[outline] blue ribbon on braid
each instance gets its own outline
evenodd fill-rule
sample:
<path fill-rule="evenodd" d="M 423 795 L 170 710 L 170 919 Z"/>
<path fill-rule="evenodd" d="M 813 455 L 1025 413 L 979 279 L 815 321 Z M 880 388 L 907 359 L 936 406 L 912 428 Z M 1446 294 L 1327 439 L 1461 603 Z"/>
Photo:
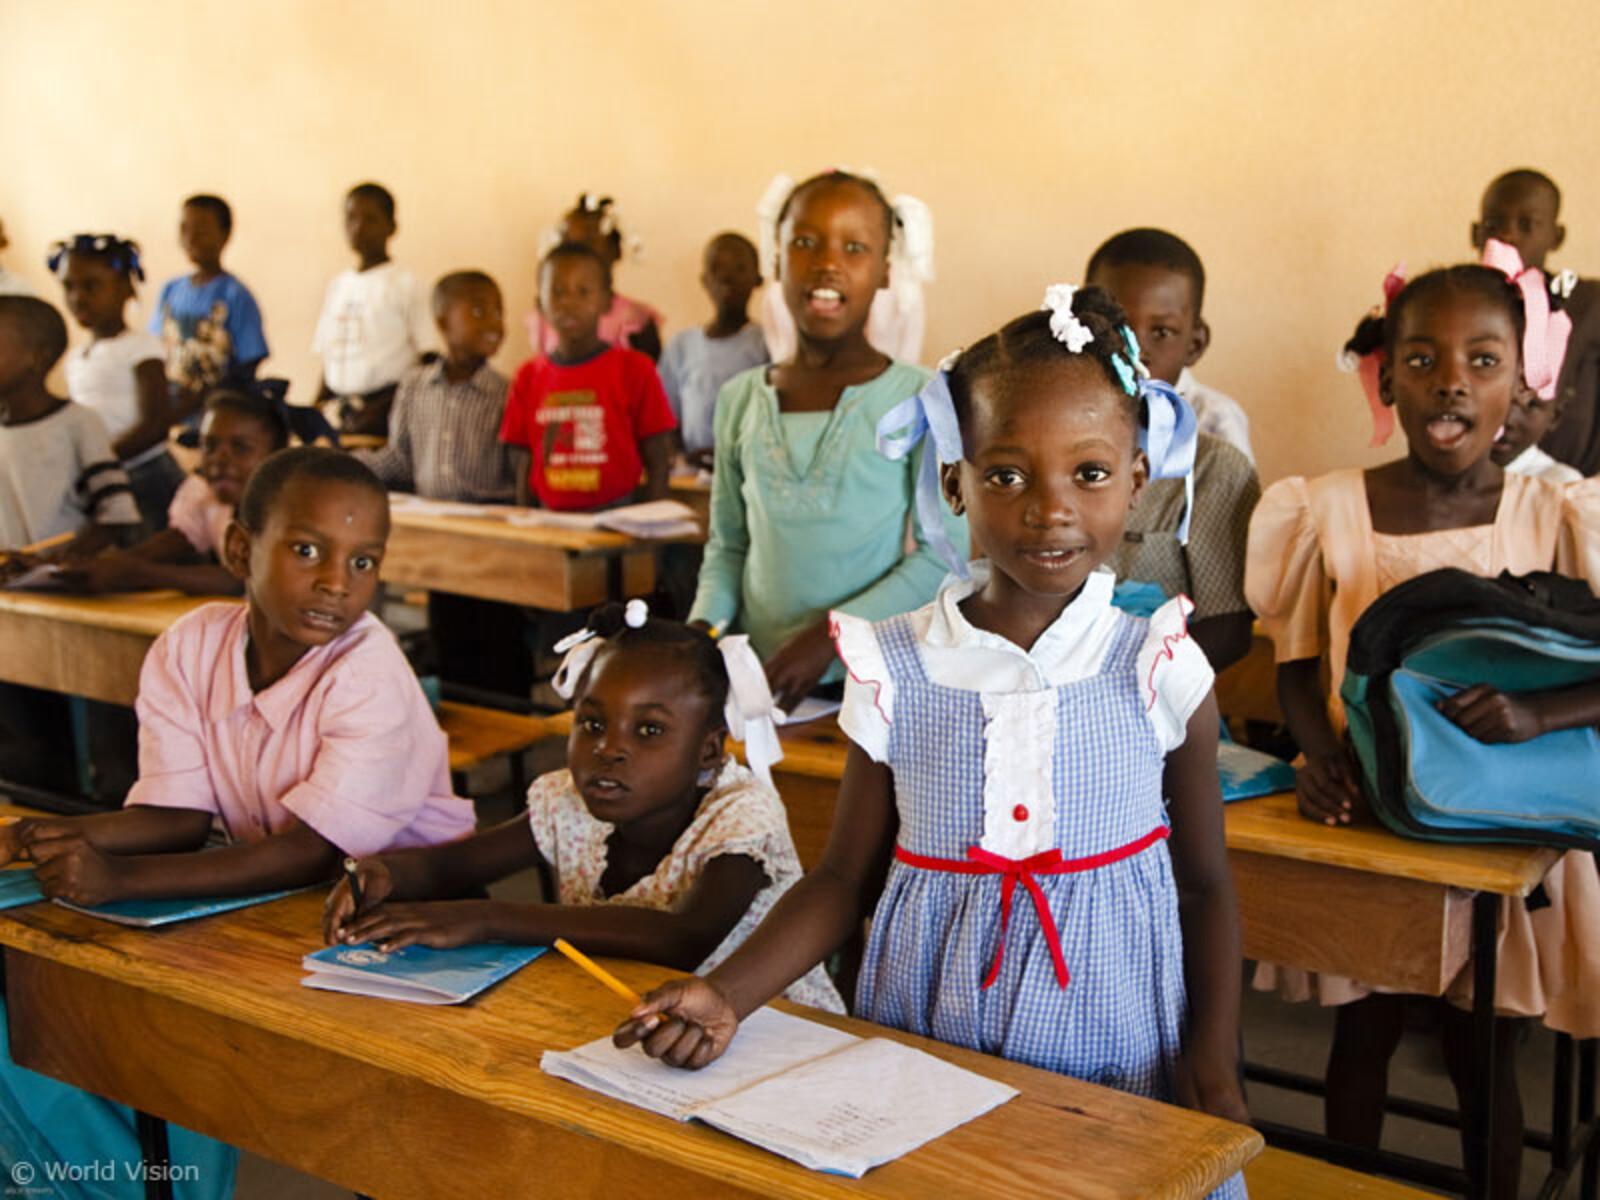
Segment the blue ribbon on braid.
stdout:
<path fill-rule="evenodd" d="M 1194 469 L 1198 432 L 1197 416 L 1191 406 L 1173 387 L 1161 381 L 1146 378 L 1139 381 L 1136 392 L 1141 402 L 1141 420 L 1138 436 L 1139 448 L 1144 450 L 1149 461 L 1151 480 L 1181 478 L 1185 480 L 1185 508 L 1178 532 L 1179 543 L 1187 546 L 1194 503 Z"/>
<path fill-rule="evenodd" d="M 960 432 L 950 393 L 947 371 L 937 370 L 918 393 L 902 401 L 881 418 L 876 427 L 877 448 L 888 460 L 906 459 L 926 437 L 933 443 L 925 450 L 915 484 L 915 502 L 919 527 L 925 540 L 960 579 L 971 578 L 966 559 L 958 552 L 948 536 L 943 521 L 938 464 L 959 462 L 963 455 Z"/>
<path fill-rule="evenodd" d="M 47 258 L 47 265 L 52 274 L 59 274 L 68 253 L 94 254 L 104 256 L 111 269 L 124 272 L 141 283 L 145 278 L 138 245 L 130 239 L 122 239 L 110 234 L 77 234 L 72 239 L 55 242 Z"/>

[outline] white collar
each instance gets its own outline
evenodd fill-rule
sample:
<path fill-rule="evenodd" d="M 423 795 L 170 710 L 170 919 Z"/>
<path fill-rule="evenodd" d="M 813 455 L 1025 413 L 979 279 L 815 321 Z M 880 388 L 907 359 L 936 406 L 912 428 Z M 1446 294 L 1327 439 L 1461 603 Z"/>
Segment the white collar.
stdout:
<path fill-rule="evenodd" d="M 1180 374 L 1175 385 L 1175 389 L 1184 399 L 1192 401 L 1192 395 L 1198 385 L 1189 367 L 1185 366 L 1180 370 Z"/>
<path fill-rule="evenodd" d="M 930 646 L 953 648 L 975 646 L 1051 661 L 1062 656 L 1082 639 L 1111 606 L 1115 575 L 1104 569 L 1093 571 L 1078 594 L 1035 642 L 1031 650 L 1025 650 L 1002 636 L 973 626 L 959 609 L 962 601 L 987 584 L 991 567 L 986 559 L 970 563 L 971 579 L 953 580 L 942 587 L 932 606 L 931 620 L 926 639 Z"/>

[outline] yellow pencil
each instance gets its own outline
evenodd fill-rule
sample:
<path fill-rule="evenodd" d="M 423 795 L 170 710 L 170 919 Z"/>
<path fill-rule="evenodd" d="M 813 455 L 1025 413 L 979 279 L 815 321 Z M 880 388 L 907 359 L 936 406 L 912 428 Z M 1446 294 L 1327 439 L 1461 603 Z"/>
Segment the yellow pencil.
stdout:
<path fill-rule="evenodd" d="M 558 938 L 551 944 L 561 953 L 594 978 L 618 995 L 636 1005 L 641 1002 L 641 997 L 632 989 L 562 938 Z"/>

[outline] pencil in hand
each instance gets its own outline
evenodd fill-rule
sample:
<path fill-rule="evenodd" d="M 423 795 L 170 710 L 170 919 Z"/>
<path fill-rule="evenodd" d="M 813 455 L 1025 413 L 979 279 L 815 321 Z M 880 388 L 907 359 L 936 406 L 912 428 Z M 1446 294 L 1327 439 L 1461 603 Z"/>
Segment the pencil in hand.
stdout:
<path fill-rule="evenodd" d="M 343 867 L 352 900 L 352 916 L 358 914 L 363 906 L 364 899 L 358 875 L 358 864 L 356 858 L 347 856 L 343 861 Z"/>
<path fill-rule="evenodd" d="M 555 938 L 552 944 L 555 949 L 599 982 L 619 996 L 636 1006 L 643 1001 L 640 995 L 615 976 L 573 946 L 563 938 Z M 661 1023 L 659 1014 L 646 1018 L 647 1029 L 652 1029 Z"/>

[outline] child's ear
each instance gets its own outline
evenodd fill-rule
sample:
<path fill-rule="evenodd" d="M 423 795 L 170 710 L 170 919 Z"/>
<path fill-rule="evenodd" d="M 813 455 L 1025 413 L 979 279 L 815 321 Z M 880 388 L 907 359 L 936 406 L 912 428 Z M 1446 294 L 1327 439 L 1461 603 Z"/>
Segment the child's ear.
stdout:
<path fill-rule="evenodd" d="M 222 550 L 222 563 L 230 573 L 241 580 L 247 580 L 249 575 L 249 562 L 251 546 L 251 534 L 235 517 L 228 525 L 225 531 Z"/>
<path fill-rule="evenodd" d="M 965 507 L 960 474 L 961 462 L 940 465 L 940 481 L 943 494 L 953 514 L 957 516 L 964 515 Z M 931 445 L 926 452 L 933 453 Z"/>
<path fill-rule="evenodd" d="M 1201 317 L 1197 316 L 1193 324 L 1193 329 L 1184 361 L 1184 366 L 1192 366 L 1196 364 L 1208 348 L 1211 334 L 1208 323 Z"/>
<path fill-rule="evenodd" d="M 721 765 L 726 755 L 726 740 L 728 732 L 720 719 L 721 714 L 717 714 L 718 718 L 714 728 L 707 731 L 700 748 L 697 764 L 699 771 L 716 771 Z"/>
<path fill-rule="evenodd" d="M 1555 227 L 1554 235 L 1551 246 L 1551 250 L 1557 250 L 1563 245 L 1566 232 L 1565 226 L 1558 223 Z"/>
<path fill-rule="evenodd" d="M 1133 456 L 1132 469 L 1133 482 L 1130 497 L 1130 508 L 1138 502 L 1149 481 L 1150 468 L 1147 453 L 1142 449 L 1136 448 Z"/>
<path fill-rule="evenodd" d="M 1391 362 L 1385 361 L 1379 365 L 1378 379 L 1380 400 L 1386 406 L 1392 407 L 1395 403 L 1392 389 L 1393 371 Z"/>
<path fill-rule="evenodd" d="M 1470 227 L 1471 244 L 1475 250 L 1481 253 L 1487 239 L 1481 222 L 1473 221 Z"/>

